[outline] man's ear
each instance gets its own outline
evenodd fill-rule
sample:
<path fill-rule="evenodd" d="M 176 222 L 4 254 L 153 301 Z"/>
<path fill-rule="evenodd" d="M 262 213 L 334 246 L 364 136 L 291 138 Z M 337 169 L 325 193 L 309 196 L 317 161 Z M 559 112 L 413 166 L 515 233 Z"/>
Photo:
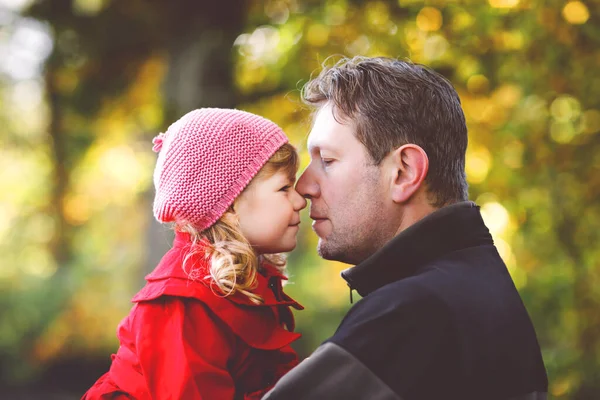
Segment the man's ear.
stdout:
<path fill-rule="evenodd" d="M 392 151 L 389 157 L 390 166 L 392 169 L 391 192 L 392 200 L 396 203 L 404 203 L 410 200 L 423 184 L 428 172 L 429 164 L 428 156 L 420 146 L 413 144 L 406 144 Z"/>

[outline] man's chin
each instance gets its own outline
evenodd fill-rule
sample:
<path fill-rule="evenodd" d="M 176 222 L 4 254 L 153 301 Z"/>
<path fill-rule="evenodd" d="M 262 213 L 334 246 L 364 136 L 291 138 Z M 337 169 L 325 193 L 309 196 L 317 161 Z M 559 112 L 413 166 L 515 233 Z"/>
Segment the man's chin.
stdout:
<path fill-rule="evenodd" d="M 358 264 L 368 257 L 368 255 L 364 256 L 361 256 L 356 253 L 356 248 L 351 247 L 347 247 L 343 248 L 332 246 L 332 243 L 327 241 L 323 239 L 319 239 L 317 247 L 317 252 L 320 257 L 327 260 L 335 261 L 351 265 L 356 265 Z"/>
<path fill-rule="evenodd" d="M 341 256 L 340 252 L 335 249 L 328 243 L 326 239 L 320 238 L 319 239 L 317 247 L 317 252 L 320 257 L 327 260 L 340 261 Z"/>

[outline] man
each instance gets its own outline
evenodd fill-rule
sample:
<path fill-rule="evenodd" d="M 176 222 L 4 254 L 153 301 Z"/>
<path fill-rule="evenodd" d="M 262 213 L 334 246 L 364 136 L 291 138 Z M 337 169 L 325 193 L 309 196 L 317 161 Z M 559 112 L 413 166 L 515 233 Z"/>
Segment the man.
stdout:
<path fill-rule="evenodd" d="M 311 162 L 298 181 L 296 189 L 310 201 L 314 230 L 319 237 L 318 252 L 324 258 L 357 265 L 342 272 L 342 276 L 363 298 L 352 307 L 333 336 L 322 344 L 311 356 L 281 379 L 265 399 L 383 399 L 538 400 L 547 398 L 547 377 L 533 326 L 518 293 L 475 204 L 469 201 L 464 168 L 467 143 L 467 131 L 459 97 L 449 82 L 428 68 L 407 62 L 383 58 L 355 58 L 343 60 L 308 83 L 303 92 L 304 101 L 316 107 L 315 119 L 308 141 Z"/>

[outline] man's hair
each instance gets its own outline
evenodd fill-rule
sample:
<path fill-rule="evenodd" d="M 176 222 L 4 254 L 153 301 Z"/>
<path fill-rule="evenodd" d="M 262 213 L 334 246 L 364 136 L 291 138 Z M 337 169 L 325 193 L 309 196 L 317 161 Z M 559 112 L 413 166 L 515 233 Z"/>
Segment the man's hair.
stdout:
<path fill-rule="evenodd" d="M 425 66 L 406 61 L 380 57 L 373 58 L 355 57 L 351 59 L 344 58 L 331 67 L 324 66 L 320 74 L 305 85 L 302 91 L 303 102 L 318 108 L 328 101 L 332 103 L 335 117 L 339 120 L 348 119 L 353 122 L 357 139 L 365 146 L 374 163 L 378 166 L 389 152 L 405 144 L 411 143 L 422 147 L 429 159 L 429 169 L 426 179 L 429 202 L 436 207 L 468 199 L 468 187 L 465 174 L 465 156 L 468 138 L 465 119 L 458 94 L 448 80 Z"/>

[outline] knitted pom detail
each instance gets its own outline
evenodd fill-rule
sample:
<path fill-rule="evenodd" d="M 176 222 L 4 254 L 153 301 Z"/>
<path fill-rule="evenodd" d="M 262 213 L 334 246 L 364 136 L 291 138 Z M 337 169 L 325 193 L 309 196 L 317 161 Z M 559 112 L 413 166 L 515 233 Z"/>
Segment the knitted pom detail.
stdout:
<path fill-rule="evenodd" d="M 153 138 L 152 142 L 153 144 L 152 150 L 155 152 L 159 152 L 161 149 L 163 144 L 164 138 L 164 133 L 160 133 L 160 134 Z"/>

